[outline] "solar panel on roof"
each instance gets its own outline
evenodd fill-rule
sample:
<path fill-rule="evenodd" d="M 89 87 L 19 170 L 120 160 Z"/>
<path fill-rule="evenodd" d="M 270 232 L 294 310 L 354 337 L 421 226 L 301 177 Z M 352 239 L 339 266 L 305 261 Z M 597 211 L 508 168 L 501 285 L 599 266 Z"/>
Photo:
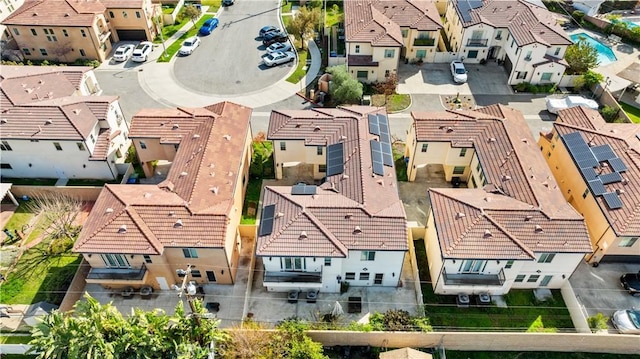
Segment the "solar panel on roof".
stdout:
<path fill-rule="evenodd" d="M 613 192 L 608 192 L 603 194 L 603 197 L 607 205 L 610 209 L 615 209 L 622 208 L 623 205 L 617 193 Z"/>
<path fill-rule="evenodd" d="M 593 180 L 597 178 L 597 175 L 593 167 L 586 167 L 580 169 L 586 180 L 589 181 Z"/>
<path fill-rule="evenodd" d="M 338 174 L 344 173 L 344 147 L 342 142 L 334 144 L 327 146 L 326 169 L 326 176 L 332 176 Z"/>
<path fill-rule="evenodd" d="M 263 209 L 261 216 L 259 235 L 260 236 L 268 235 L 272 233 L 273 229 L 275 210 L 275 205 L 266 205 Z"/>
<path fill-rule="evenodd" d="M 622 180 L 622 176 L 617 172 L 613 172 L 609 173 L 603 174 L 599 176 L 598 177 L 602 183 L 606 185 L 607 184 L 618 182 Z"/>
<path fill-rule="evenodd" d="M 381 143 L 375 140 L 370 140 L 371 153 L 373 170 L 375 174 L 383 176 L 384 174 L 383 158 L 382 155 Z"/>
<path fill-rule="evenodd" d="M 378 117 L 374 114 L 368 114 L 369 131 L 371 134 L 380 135 L 379 125 L 378 121 Z"/>
<path fill-rule="evenodd" d="M 616 158 L 612 158 L 608 160 L 609 163 L 613 170 L 617 172 L 623 172 L 627 171 L 627 168 L 623 161 L 619 158 L 617 156 Z"/>
<path fill-rule="evenodd" d="M 482 6 L 482 0 L 459 0 L 457 3 L 459 10 L 464 22 L 469 22 L 472 20 L 470 14 L 470 10 L 477 8 Z"/>
<path fill-rule="evenodd" d="M 594 196 L 598 196 L 603 194 L 607 191 L 606 190 L 601 180 L 600 179 L 596 179 L 588 181 L 588 184 Z"/>
<path fill-rule="evenodd" d="M 314 185 L 299 184 L 292 186 L 292 188 L 291 195 L 312 195 L 316 194 L 317 188 L 318 187 Z"/>
<path fill-rule="evenodd" d="M 585 169 L 592 168 L 596 167 L 599 163 L 594 159 L 589 158 L 584 156 L 582 161 L 577 161 L 577 164 L 580 169 Z"/>
<path fill-rule="evenodd" d="M 613 150 L 608 143 L 604 145 L 592 147 L 590 148 L 594 155 L 596 159 L 600 162 L 611 159 L 617 157 Z"/>
<path fill-rule="evenodd" d="M 391 146 L 389 143 L 382 143 L 381 145 L 382 147 L 383 163 L 385 166 L 392 167 L 393 165 L 393 158 Z"/>

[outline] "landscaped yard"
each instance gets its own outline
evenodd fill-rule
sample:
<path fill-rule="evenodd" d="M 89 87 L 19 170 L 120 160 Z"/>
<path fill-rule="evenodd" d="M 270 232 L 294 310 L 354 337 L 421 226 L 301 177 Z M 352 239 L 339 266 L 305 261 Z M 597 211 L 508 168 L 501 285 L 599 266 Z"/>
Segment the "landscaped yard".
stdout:
<path fill-rule="evenodd" d="M 426 316 L 430 318 L 431 323 L 435 331 L 455 330 L 492 331 L 529 331 L 574 332 L 574 327 L 559 290 L 552 290 L 553 298 L 541 303 L 536 301 L 532 290 L 512 290 L 504 296 L 509 308 L 499 308 L 494 305 L 483 307 L 457 308 L 454 296 L 446 296 L 436 295 L 433 291 L 428 271 L 424 241 L 414 240 L 421 284 L 424 299 Z"/>
<path fill-rule="evenodd" d="M 175 23 L 171 25 L 164 25 L 162 28 L 162 37 L 158 36 L 154 39 L 154 43 L 161 43 L 163 39 L 166 40 L 168 39 L 185 25 L 190 20 L 186 17 L 182 18 L 179 15 Z"/>
<path fill-rule="evenodd" d="M 264 133 L 259 133 L 253 143 L 253 155 L 250 170 L 250 176 L 243 207 L 243 214 L 241 224 L 255 224 L 256 220 L 257 208 L 260 197 L 263 179 L 274 178 L 273 165 L 273 155 L 272 143 L 265 140 Z M 255 211 L 252 214 L 248 213 L 250 207 Z"/>
<path fill-rule="evenodd" d="M 166 48 L 166 54 L 164 54 L 159 58 L 158 58 L 157 62 L 169 62 L 174 55 L 178 52 L 182 45 L 182 42 L 188 38 L 196 35 L 199 29 L 205 21 L 209 19 L 215 17 L 212 15 L 203 15 L 196 24 L 196 25 L 190 28 L 190 30 L 185 33 L 172 44 Z"/>
<path fill-rule="evenodd" d="M 331 7 L 327 6 L 325 26 L 327 27 L 336 26 L 343 20 L 344 12 L 343 7 L 341 2 L 340 5 L 336 4 L 332 5 Z"/>
<path fill-rule="evenodd" d="M 202 0 L 201 2 L 202 6 L 209 6 L 207 13 L 213 13 L 217 12 L 221 5 L 222 0 Z"/>
<path fill-rule="evenodd" d="M 476 359 L 555 359 L 639 359 L 640 355 L 609 354 L 605 353 L 591 353 L 559 352 L 474 352 L 452 351 L 446 350 L 446 359 L 467 359 L 471 358 Z M 439 357 L 434 355 L 434 359 Z"/>
<path fill-rule="evenodd" d="M 639 123 L 640 125 L 640 108 L 635 107 L 622 102 L 619 102 L 620 106 L 622 107 L 625 112 L 634 123 Z"/>
<path fill-rule="evenodd" d="M 372 95 L 372 106 L 381 107 L 385 106 L 388 113 L 392 113 L 404 110 L 411 105 L 411 99 L 410 95 L 406 94 L 393 94 L 385 97 L 385 95 L 377 94 L 379 95 Z"/>
<path fill-rule="evenodd" d="M 295 84 L 302 80 L 306 75 L 307 69 L 304 68 L 307 66 L 308 49 L 303 50 L 298 50 L 298 62 L 296 70 L 286 79 L 286 81 Z"/>

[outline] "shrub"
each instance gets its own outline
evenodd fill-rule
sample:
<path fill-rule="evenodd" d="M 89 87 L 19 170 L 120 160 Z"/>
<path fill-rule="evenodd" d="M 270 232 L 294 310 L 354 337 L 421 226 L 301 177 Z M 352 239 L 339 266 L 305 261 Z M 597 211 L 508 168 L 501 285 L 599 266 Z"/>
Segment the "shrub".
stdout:
<path fill-rule="evenodd" d="M 584 12 L 579 10 L 575 10 L 574 12 L 573 10 L 572 16 L 577 22 L 581 24 L 583 21 L 585 14 Z"/>
<path fill-rule="evenodd" d="M 605 121 L 610 122 L 612 122 L 617 119 L 619 110 L 616 108 L 608 106 L 605 105 L 600 111 L 600 112 L 605 120 Z"/>
<path fill-rule="evenodd" d="M 609 317 L 605 316 L 601 313 L 597 313 L 596 315 L 588 317 L 587 320 L 589 327 L 593 330 L 598 331 L 596 330 L 608 329 L 608 327 L 607 323 L 609 319 Z"/>
<path fill-rule="evenodd" d="M 328 67 L 326 71 L 332 75 L 332 85 L 330 89 L 330 94 L 334 105 L 345 104 L 352 104 L 359 103 L 362 97 L 363 91 L 363 85 L 352 77 L 347 71 L 344 65 Z"/>
<path fill-rule="evenodd" d="M 393 73 L 387 77 L 386 81 L 376 83 L 372 86 L 377 94 L 383 94 L 388 96 L 396 93 L 396 89 L 398 81 L 397 74 Z"/>

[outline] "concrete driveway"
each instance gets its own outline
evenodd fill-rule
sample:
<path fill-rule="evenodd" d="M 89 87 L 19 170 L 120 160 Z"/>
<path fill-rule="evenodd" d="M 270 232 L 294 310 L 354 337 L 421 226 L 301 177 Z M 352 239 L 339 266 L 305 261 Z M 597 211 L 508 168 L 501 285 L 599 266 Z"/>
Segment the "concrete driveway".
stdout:
<path fill-rule="evenodd" d="M 191 56 L 179 57 L 173 62 L 173 71 L 175 79 L 185 88 L 204 94 L 213 94 L 230 95 L 251 93 L 266 87 L 284 78 L 297 65 L 296 61 L 273 68 L 268 68 L 262 64 L 262 58 L 266 52 L 261 39 L 257 38 L 259 29 L 267 25 L 274 25 L 280 27 L 278 1 L 272 0 L 264 1 L 237 1 L 233 6 L 225 7 L 218 13 L 219 25 L 210 35 L 201 37 L 201 45 Z"/>
<path fill-rule="evenodd" d="M 508 79 L 503 67 L 491 62 L 484 65 L 477 65 L 465 64 L 468 74 L 468 82 L 464 84 L 454 84 L 448 63 L 444 64 L 440 63 L 425 63 L 419 66 L 412 64 L 400 64 L 398 71 L 399 82 L 398 87 L 398 93 L 417 94 L 430 94 L 453 95 L 458 93 L 463 94 L 482 94 L 509 95 L 513 93 L 510 86 L 506 85 Z"/>

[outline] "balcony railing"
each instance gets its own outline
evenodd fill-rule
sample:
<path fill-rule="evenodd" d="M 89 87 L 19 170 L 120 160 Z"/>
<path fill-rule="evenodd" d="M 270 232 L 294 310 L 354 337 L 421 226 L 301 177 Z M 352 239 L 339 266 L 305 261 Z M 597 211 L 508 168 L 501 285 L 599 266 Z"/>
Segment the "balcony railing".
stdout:
<path fill-rule="evenodd" d="M 322 283 L 322 272 L 291 272 L 269 271 L 265 271 L 264 275 L 263 282 L 278 283 Z"/>
<path fill-rule="evenodd" d="M 467 44 L 468 47 L 486 47 L 488 43 L 488 39 L 468 39 Z"/>
<path fill-rule="evenodd" d="M 462 273 L 450 274 L 443 270 L 444 281 L 446 285 L 479 285 L 500 286 L 504 284 L 505 278 L 502 268 L 498 274 L 469 273 Z"/>
<path fill-rule="evenodd" d="M 143 264 L 141 268 L 91 268 L 87 276 L 87 279 L 102 280 L 124 280 L 137 281 L 143 279 L 147 271 L 147 267 Z"/>
<path fill-rule="evenodd" d="M 433 46 L 435 42 L 435 39 L 431 38 L 416 38 L 414 41 L 413 45 L 416 46 Z"/>

